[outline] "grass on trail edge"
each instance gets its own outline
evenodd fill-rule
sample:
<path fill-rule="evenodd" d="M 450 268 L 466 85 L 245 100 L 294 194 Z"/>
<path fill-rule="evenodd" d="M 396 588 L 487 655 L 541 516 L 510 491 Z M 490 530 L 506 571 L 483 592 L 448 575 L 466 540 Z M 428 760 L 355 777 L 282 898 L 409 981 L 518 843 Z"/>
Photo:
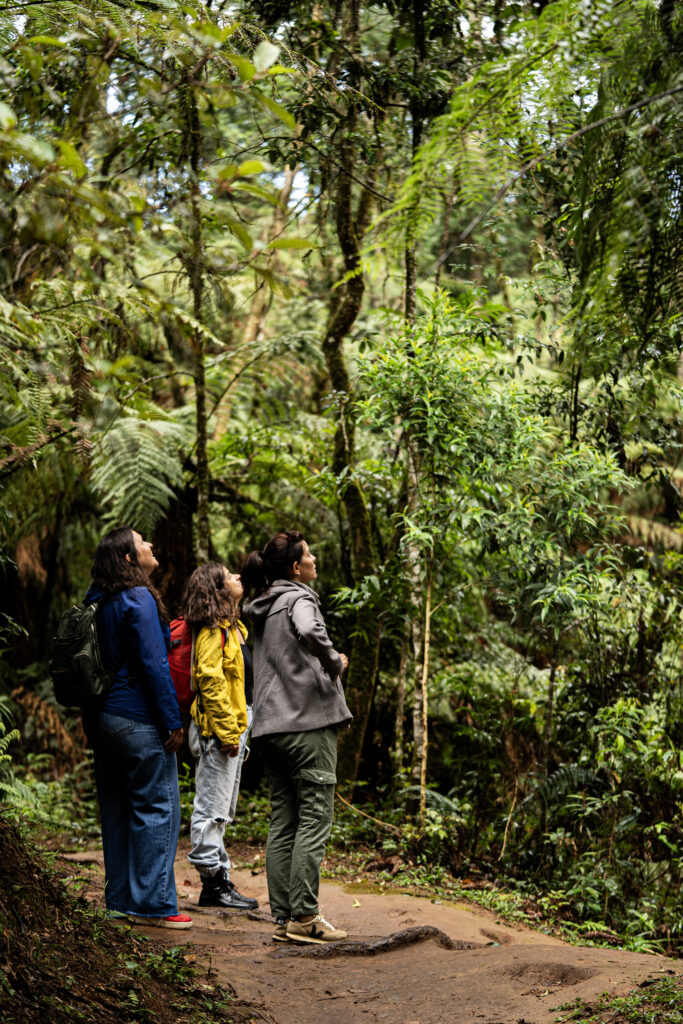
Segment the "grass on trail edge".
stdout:
<path fill-rule="evenodd" d="M 561 1007 L 556 1020 L 562 1024 L 642 1024 L 683 1024 L 683 978 L 666 975 L 658 979 L 646 979 L 638 988 L 620 996 L 603 995 L 597 1003 L 589 1004 L 576 1000 Z"/>
<path fill-rule="evenodd" d="M 33 1024 L 40 1019 L 55 1024 L 242 1024 L 273 1019 L 235 998 L 233 993 L 215 984 L 214 971 L 196 965 L 191 946 L 169 948 L 110 920 L 80 895 L 70 876 L 61 876 L 46 864 L 35 848 L 30 849 L 17 828 L 0 817 L 0 1019 L 5 1024 Z"/>

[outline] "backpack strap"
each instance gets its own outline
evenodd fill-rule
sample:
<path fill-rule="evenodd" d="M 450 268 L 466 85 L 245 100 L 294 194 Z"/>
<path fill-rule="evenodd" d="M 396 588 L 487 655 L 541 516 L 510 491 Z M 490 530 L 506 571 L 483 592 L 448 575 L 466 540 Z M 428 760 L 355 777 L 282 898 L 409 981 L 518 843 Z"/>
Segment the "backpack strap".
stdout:
<path fill-rule="evenodd" d="M 196 642 L 197 634 L 195 629 L 193 627 L 192 632 L 190 666 L 190 688 L 193 693 L 197 690 L 194 684 L 194 661 Z"/>

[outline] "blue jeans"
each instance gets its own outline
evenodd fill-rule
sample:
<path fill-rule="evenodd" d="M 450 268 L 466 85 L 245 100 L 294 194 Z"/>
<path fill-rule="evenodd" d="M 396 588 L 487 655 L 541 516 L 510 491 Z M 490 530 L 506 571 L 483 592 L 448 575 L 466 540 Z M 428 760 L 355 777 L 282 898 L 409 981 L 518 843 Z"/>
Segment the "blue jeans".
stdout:
<path fill-rule="evenodd" d="M 165 751 L 156 726 L 101 712 L 96 717 L 93 739 L 95 776 L 100 810 L 105 871 L 105 901 L 108 910 L 153 917 L 163 917 L 178 914 L 174 870 L 174 860 L 180 829 L 180 807 L 176 756 Z"/>
<path fill-rule="evenodd" d="M 219 741 L 214 737 L 204 737 L 193 720 L 189 729 L 188 741 L 191 752 L 196 759 L 195 782 L 195 794 L 191 824 L 191 834 L 192 848 L 187 858 L 204 879 L 212 877 L 223 868 L 229 877 L 231 864 L 223 839 L 226 826 L 234 819 L 239 790 L 242 767 L 246 754 L 248 729 L 240 736 L 238 756 L 232 758 L 221 752 Z M 252 709 L 247 707 L 248 726 L 251 726 Z"/>

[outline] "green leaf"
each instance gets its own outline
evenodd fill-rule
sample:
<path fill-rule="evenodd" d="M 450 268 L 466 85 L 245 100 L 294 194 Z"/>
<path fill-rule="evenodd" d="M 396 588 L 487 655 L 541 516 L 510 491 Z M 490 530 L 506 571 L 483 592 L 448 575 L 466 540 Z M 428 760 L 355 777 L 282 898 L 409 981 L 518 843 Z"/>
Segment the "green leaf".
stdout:
<path fill-rule="evenodd" d="M 270 191 L 259 185 L 246 181 L 242 181 L 235 184 L 234 188 L 247 192 L 274 206 L 279 206 L 279 201 L 278 194 L 274 191 Z"/>
<path fill-rule="evenodd" d="M 11 148 L 21 157 L 36 165 L 41 165 L 52 162 L 55 158 L 55 154 L 53 148 L 47 142 L 29 134 L 21 133 L 16 133 L 11 136 L 10 141 Z"/>
<path fill-rule="evenodd" d="M 254 95 L 260 103 L 273 113 L 285 124 L 292 129 L 296 126 L 296 122 L 294 116 L 282 105 L 266 94 L 254 88 Z"/>
<path fill-rule="evenodd" d="M 219 170 L 217 175 L 218 179 L 223 181 L 235 178 L 239 175 L 239 169 L 237 165 L 230 163 Z"/>
<path fill-rule="evenodd" d="M 257 72 L 263 72 L 273 65 L 280 53 L 280 47 L 276 46 L 264 39 L 256 48 L 253 55 L 253 63 Z"/>
<path fill-rule="evenodd" d="M 86 165 L 73 145 L 65 140 L 59 140 L 58 145 L 61 155 L 58 160 L 58 164 L 63 167 L 74 172 L 77 177 L 84 177 L 87 173 Z"/>
<path fill-rule="evenodd" d="M 265 169 L 265 165 L 261 162 L 257 160 L 249 160 L 240 164 L 237 172 L 239 176 L 244 176 L 261 173 Z"/>
<path fill-rule="evenodd" d="M 410 35 L 403 32 L 400 32 L 396 35 L 395 42 L 396 51 L 399 52 L 414 46 L 414 38 Z"/>
<path fill-rule="evenodd" d="M 32 44 L 40 44 L 59 47 L 62 48 L 66 46 L 65 40 L 49 35 L 37 35 L 30 38 L 29 41 Z"/>
<path fill-rule="evenodd" d="M 17 123 L 17 117 L 13 110 L 5 103 L 0 101 L 0 128 L 4 130 L 14 128 Z"/>
<path fill-rule="evenodd" d="M 290 238 L 288 239 L 275 239 L 266 246 L 267 249 L 312 249 L 317 248 L 316 244 L 307 239 L 301 238 Z"/>
<path fill-rule="evenodd" d="M 244 247 L 248 252 L 251 252 L 253 248 L 253 239 L 245 228 L 237 221 L 230 219 L 226 221 L 226 222 L 229 229 L 239 240 Z"/>
<path fill-rule="evenodd" d="M 290 286 L 284 281 L 267 268 L 254 264 L 253 268 L 255 272 L 273 291 L 290 299 L 294 293 Z"/>
<path fill-rule="evenodd" d="M 231 52 L 224 54 L 225 58 L 231 62 L 235 66 L 242 81 L 250 82 L 256 73 L 256 68 L 249 60 Z"/>

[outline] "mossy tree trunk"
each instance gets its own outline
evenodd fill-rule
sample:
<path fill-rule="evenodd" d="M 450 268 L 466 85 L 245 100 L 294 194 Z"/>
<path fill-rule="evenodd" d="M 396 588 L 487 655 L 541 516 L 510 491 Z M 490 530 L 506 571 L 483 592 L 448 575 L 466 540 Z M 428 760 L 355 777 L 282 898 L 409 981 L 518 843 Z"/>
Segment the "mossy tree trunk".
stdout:
<path fill-rule="evenodd" d="M 354 103 L 350 103 L 339 138 L 335 162 L 339 169 L 335 198 L 335 229 L 343 260 L 344 283 L 337 289 L 339 299 L 330 313 L 322 346 L 331 386 L 337 397 L 337 424 L 331 461 L 334 473 L 341 481 L 341 498 L 347 519 L 352 573 L 355 582 L 377 571 L 370 514 L 361 485 L 355 473 L 355 448 L 356 418 L 353 388 L 346 363 L 344 343 L 361 309 L 365 286 L 360 259 L 360 245 L 370 223 L 375 177 L 382 158 L 377 152 L 372 167 L 357 167 L 360 161 L 357 142 L 358 116 Z M 353 639 L 349 651 L 349 668 L 346 683 L 346 698 L 354 717 L 351 727 L 341 733 L 338 772 L 339 784 L 352 786 L 357 775 L 376 680 L 381 630 L 379 618 L 360 609 L 352 626 Z M 352 0 L 343 9 L 344 36 L 352 52 L 359 52 L 359 5 Z M 362 181 L 356 199 L 353 193 L 353 180 Z"/>
<path fill-rule="evenodd" d="M 184 140 L 183 155 L 189 158 L 190 173 L 188 187 L 188 196 L 190 215 L 190 251 L 184 263 L 191 290 L 193 315 L 197 324 L 202 324 L 204 313 L 204 244 L 202 224 L 200 173 L 202 154 L 202 134 L 196 95 L 189 75 L 181 85 L 181 102 L 183 113 Z M 197 501 L 195 529 L 195 548 L 198 562 L 206 562 L 210 557 L 211 543 L 209 509 L 210 477 L 207 442 L 207 406 L 205 360 L 205 338 L 201 329 L 195 329 L 190 339 L 194 356 L 196 425 L 196 442 L 195 446 Z"/>

